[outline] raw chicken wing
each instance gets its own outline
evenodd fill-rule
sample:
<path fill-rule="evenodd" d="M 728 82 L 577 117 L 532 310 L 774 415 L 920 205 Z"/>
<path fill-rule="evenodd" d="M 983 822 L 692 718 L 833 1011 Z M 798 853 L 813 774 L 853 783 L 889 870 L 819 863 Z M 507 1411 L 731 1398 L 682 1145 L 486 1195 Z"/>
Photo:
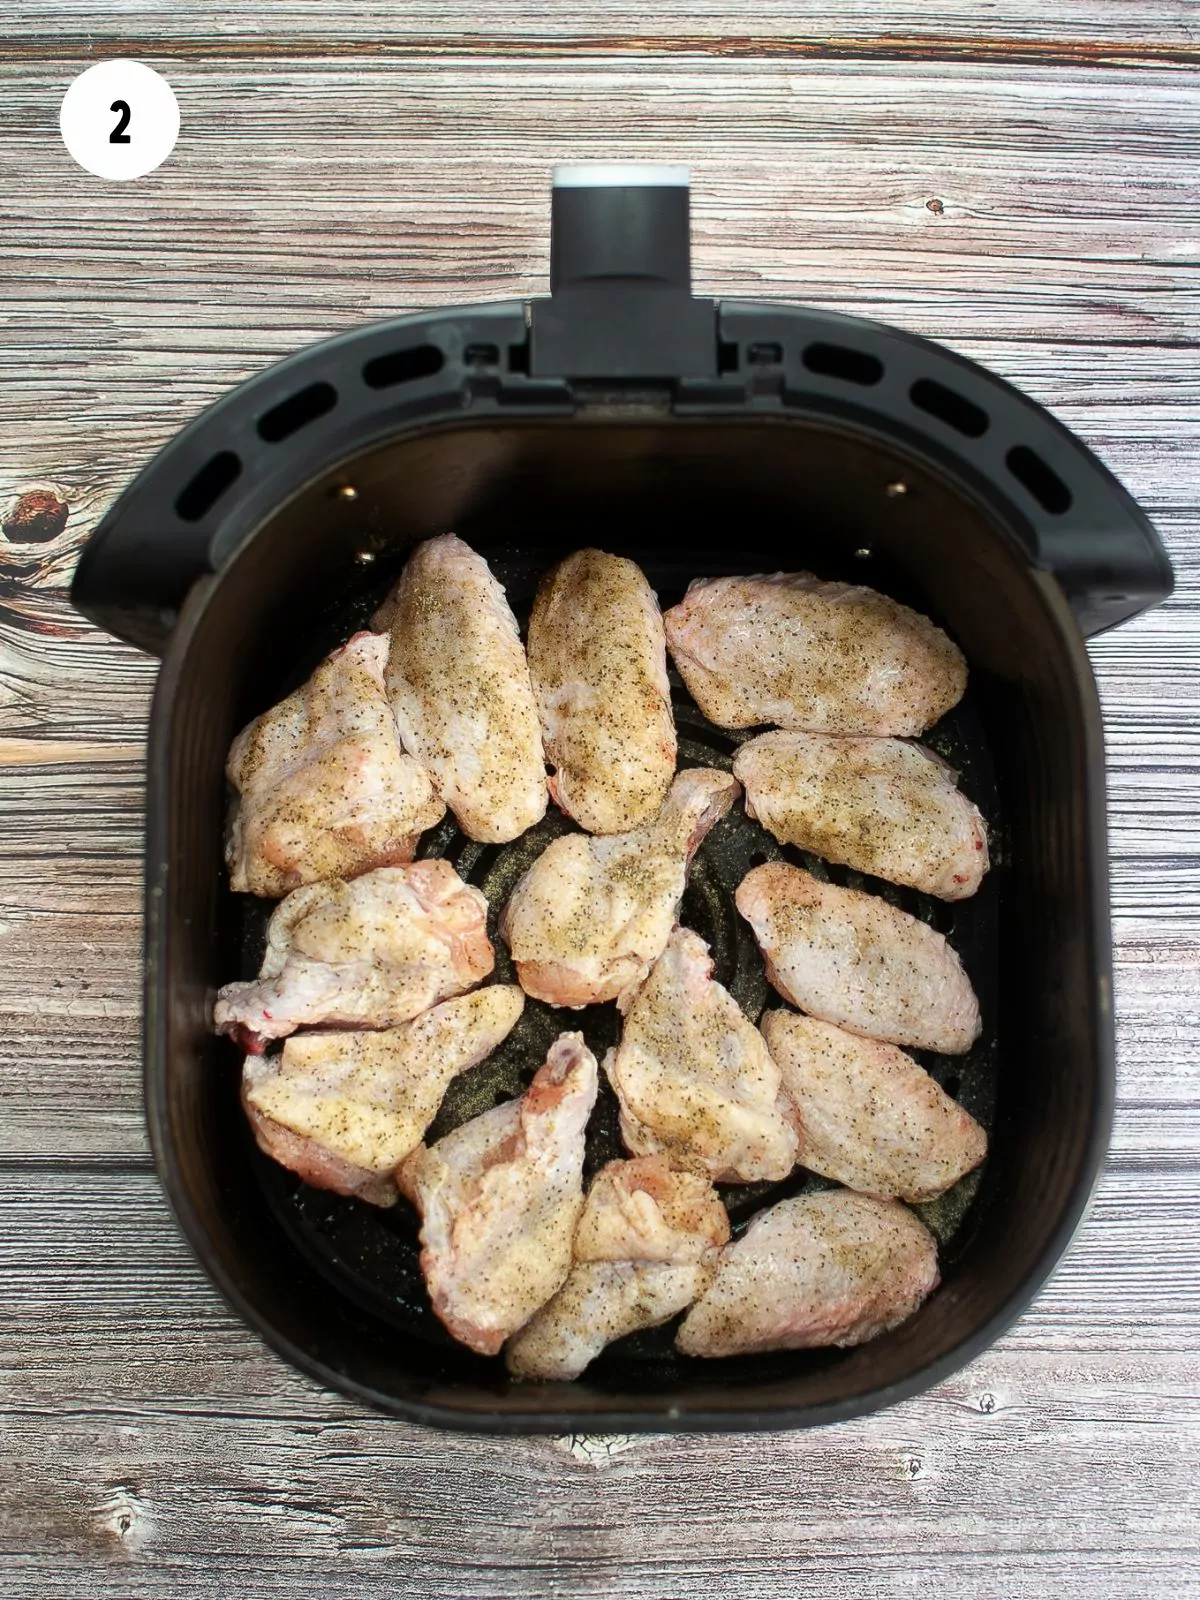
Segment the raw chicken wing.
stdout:
<path fill-rule="evenodd" d="M 657 817 L 642 829 L 598 839 L 574 833 L 553 841 L 515 887 L 501 919 L 500 932 L 510 946 L 521 985 L 529 995 L 556 1005 L 576 1008 L 617 998 L 642 980 L 666 945 L 685 886 L 688 863 L 702 839 L 731 806 L 741 788 L 731 776 L 715 769 L 701 768 L 679 772 Z"/>
<path fill-rule="evenodd" d="M 483 1355 L 491 1355 L 561 1287 L 570 1271 L 573 1235 L 583 1206 L 582 1177 L 585 1129 L 598 1089 L 598 1064 L 578 1033 L 561 1034 L 524 1095 L 472 1119 L 430 1147 L 421 1146 L 400 1166 L 398 1185 L 422 1212 L 421 1262 L 433 1308 L 453 1336 Z"/>
<path fill-rule="evenodd" d="M 776 1009 L 765 1016 L 761 1028 L 780 1071 L 799 1137 L 798 1161 L 811 1171 L 868 1194 L 919 1203 L 938 1196 L 983 1161 L 988 1145 L 984 1129 L 909 1056 L 893 1045 L 861 1037 L 811 1017 Z"/>
<path fill-rule="evenodd" d="M 664 1155 L 607 1163 L 593 1181 L 574 1239 L 574 1265 L 563 1287 L 509 1343 L 505 1357 L 514 1376 L 536 1379 L 576 1378 L 607 1344 L 637 1330 L 661 1324 L 688 1306 L 712 1276 L 717 1250 L 730 1238 L 727 1212 L 707 1178 L 674 1169 Z"/>
<path fill-rule="evenodd" d="M 701 711 L 718 726 L 739 728 L 764 723 L 831 733 L 913 736 L 923 731 L 957 703 L 966 688 L 967 669 L 960 651 L 945 634 L 922 615 L 869 588 L 825 582 L 803 573 L 695 580 L 681 603 L 664 614 L 667 641 L 677 668 Z"/>
<path fill-rule="evenodd" d="M 492 971 L 495 956 L 486 931 L 487 903 L 481 892 L 463 882 L 449 862 L 436 858 L 404 867 L 379 869 L 349 882 L 336 881 L 308 886 L 289 895 L 272 914 L 260 977 L 255 981 L 230 983 L 220 990 L 214 1012 L 215 1029 L 230 1033 L 251 1053 L 260 1053 L 268 1040 L 283 1037 L 304 1025 L 385 1027 L 410 1019 L 442 999 L 474 987 Z"/>
<path fill-rule="evenodd" d="M 439 821 L 445 812 L 423 767 L 402 749 L 382 681 L 388 644 L 385 636 L 361 632 L 323 661 L 303 687 L 250 723 L 231 744 L 226 773 L 238 796 L 225 851 L 233 890 L 277 897 L 305 884 L 336 877 L 350 877 L 377 866 L 411 861 L 419 834 Z"/>
<path fill-rule="evenodd" d="M 540 711 L 546 755 L 556 770 L 549 787 L 555 802 L 589 832 L 609 835 L 642 826 L 658 814 L 675 771 L 676 737 L 666 669 L 665 635 L 656 597 L 635 563 L 591 548 L 574 553 L 549 572 L 540 585 L 531 616 L 528 643 L 529 666 Z"/>
<path fill-rule="evenodd" d="M 981 1032 L 977 999 L 956 953 L 939 932 L 876 896 L 822 882 L 805 871 L 780 861 L 757 867 L 742 880 L 735 897 L 738 910 L 750 922 L 765 959 L 768 977 L 785 999 L 814 1016 L 860 1034 L 896 1044 L 954 1054 L 966 1053 Z"/>
<path fill-rule="evenodd" d="M 498 844 L 514 839 L 544 815 L 547 804 L 545 764 L 536 704 L 517 624 L 503 591 L 483 559 L 452 533 L 421 543 L 411 556 L 396 587 L 374 622 L 392 631 L 385 682 L 402 740 L 427 768 L 438 791 L 469 838 Z"/>
<path fill-rule="evenodd" d="M 308 1033 L 287 1039 L 281 1055 L 270 1058 L 248 1056 L 243 1071 L 243 1101 L 261 1148 L 312 1184 L 382 1204 L 395 1202 L 394 1169 L 415 1149 L 437 1112 L 451 1079 L 489 1056 L 515 1026 L 524 1005 L 524 994 L 514 985 L 496 985 L 439 1004 L 413 1021 L 383 1031 Z"/>
<path fill-rule="evenodd" d="M 679 1164 L 721 1181 L 751 1182 L 786 1178 L 796 1161 L 797 1140 L 780 1101 L 780 1073 L 762 1037 L 727 991 L 711 977 L 712 963 L 706 944 L 692 931 L 677 927 L 644 983 L 625 1000 L 626 1013 L 620 1045 L 606 1056 L 604 1067 L 620 1102 L 622 1135 L 628 1148 L 640 1155 L 663 1151 Z"/>
<path fill-rule="evenodd" d="M 744 1235 L 723 1250 L 714 1281 L 687 1314 L 675 1344 L 686 1355 L 712 1357 L 830 1345 L 847 1346 L 863 1343 L 909 1318 L 939 1284 L 936 1241 L 919 1220 L 901 1205 L 838 1189 L 784 1200 L 756 1217 Z"/>
<path fill-rule="evenodd" d="M 942 760 L 921 746 L 887 738 L 856 738 L 777 730 L 753 738 L 739 749 L 733 770 L 745 788 L 747 814 L 758 819 L 778 840 L 864 872 L 953 901 L 976 893 L 988 863 L 986 827 L 978 810 L 956 787 L 956 775 Z"/>

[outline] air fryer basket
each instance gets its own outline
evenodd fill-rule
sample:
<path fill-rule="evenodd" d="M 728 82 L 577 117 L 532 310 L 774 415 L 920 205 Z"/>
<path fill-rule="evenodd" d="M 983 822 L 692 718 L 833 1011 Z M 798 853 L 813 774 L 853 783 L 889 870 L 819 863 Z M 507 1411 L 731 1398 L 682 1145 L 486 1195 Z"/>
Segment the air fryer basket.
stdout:
<path fill-rule="evenodd" d="M 184 1230 L 216 1282 L 248 1322 L 309 1373 L 380 1406 L 433 1422 L 508 1430 L 780 1426 L 848 1416 L 925 1387 L 990 1343 L 1026 1304 L 1061 1254 L 1085 1206 L 1106 1144 L 1113 1088 L 1101 722 L 1080 631 L 1117 622 L 1166 594 L 1171 573 L 1146 518 L 1079 443 L 1013 389 L 937 347 L 873 325 L 786 308 L 703 302 L 688 294 L 686 190 L 669 171 L 650 183 L 565 184 L 554 191 L 552 299 L 403 319 L 316 348 L 233 393 L 171 444 L 109 515 L 82 556 L 74 599 L 89 616 L 165 656 L 152 721 L 147 870 L 146 1092 L 158 1167 Z M 800 568 L 874 585 L 929 612 L 959 640 L 972 665 L 967 699 L 928 736 L 988 816 L 996 863 L 978 897 L 950 906 L 871 880 L 867 886 L 942 927 L 962 954 L 981 999 L 985 1033 L 968 1058 L 922 1058 L 990 1129 L 989 1162 L 923 1213 L 941 1241 L 944 1287 L 907 1325 L 865 1347 L 703 1364 L 675 1356 L 668 1328 L 621 1341 L 574 1384 L 523 1385 L 451 1341 L 428 1309 L 417 1265 L 415 1218 L 312 1190 L 258 1153 L 237 1104 L 237 1053 L 208 1031 L 214 986 L 257 969 L 268 905 L 228 893 L 220 864 L 224 754 L 236 728 L 303 679 L 322 654 L 366 621 L 414 542 L 452 527 L 490 560 L 523 621 L 539 576 L 554 559 L 589 542 L 634 557 L 668 605 L 695 575 Z M 759 859 L 792 853 L 739 813 L 717 827 L 699 852 L 681 916 L 713 946 L 717 973 L 754 1018 L 772 1000 L 751 935 L 731 906 L 736 881 Z M 453 1084 L 433 1135 L 521 1089 L 560 1028 L 580 1026 L 599 1052 L 616 1034 L 612 1006 L 566 1014 L 534 1002 L 497 1056 Z M 422 842 L 486 891 L 494 918 L 524 865 L 567 821 L 553 812 L 535 831 L 503 849 L 472 844 L 448 820 Z M 682 763 L 728 765 L 737 739 L 701 718 L 675 680 Z M 799 1172 L 783 1186 L 724 1189 L 736 1226 L 761 1204 L 816 1182 Z M 589 1132 L 589 1170 L 621 1150 L 607 1090 Z M 809 868 L 856 884 L 860 877 L 807 858 Z"/>

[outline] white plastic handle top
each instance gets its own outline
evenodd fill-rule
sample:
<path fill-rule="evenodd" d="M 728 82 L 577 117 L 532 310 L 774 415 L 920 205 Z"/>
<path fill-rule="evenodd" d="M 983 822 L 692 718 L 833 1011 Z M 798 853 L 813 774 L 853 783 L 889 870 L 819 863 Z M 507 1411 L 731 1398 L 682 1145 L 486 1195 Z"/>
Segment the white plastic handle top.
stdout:
<path fill-rule="evenodd" d="M 614 187 L 690 187 L 690 169 L 683 164 L 599 162 L 557 164 L 553 170 L 553 188 Z"/>

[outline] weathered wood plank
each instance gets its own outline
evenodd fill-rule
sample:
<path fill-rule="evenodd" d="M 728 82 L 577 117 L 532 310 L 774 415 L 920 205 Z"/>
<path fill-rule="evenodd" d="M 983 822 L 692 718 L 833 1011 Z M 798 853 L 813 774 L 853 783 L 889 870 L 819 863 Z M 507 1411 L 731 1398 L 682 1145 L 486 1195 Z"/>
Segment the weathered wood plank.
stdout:
<path fill-rule="evenodd" d="M 1100 1375 L 1088 1361 L 1018 1364 L 998 1353 L 971 1371 L 970 1380 L 884 1416 L 817 1435 L 777 1436 L 769 1440 L 770 1474 L 748 1481 L 747 1462 L 760 1442 L 748 1437 L 625 1441 L 449 1440 L 337 1408 L 311 1407 L 308 1416 L 229 1414 L 224 1408 L 99 1405 L 77 1411 L 19 1412 L 4 1419 L 10 1470 L 0 1491 L 0 1547 L 38 1577 L 39 1596 L 139 1596 L 322 1593 L 340 1600 L 368 1596 L 613 1596 L 690 1600 L 700 1587 L 723 1600 L 774 1595 L 888 1599 L 925 1592 L 1041 1599 L 1049 1588 L 1071 1600 L 1194 1594 L 1196 1488 L 1187 1453 L 1162 1447 L 1194 1413 L 1187 1372 L 1168 1356 Z"/>
<path fill-rule="evenodd" d="M 1187 79 L 1172 73 L 1000 72 L 995 69 L 702 63 L 664 76 L 656 63 L 465 61 L 450 71 L 418 62 L 314 58 L 263 70 L 241 62 L 167 63 L 185 108 L 184 137 L 154 180 L 114 189 L 68 167 L 44 123 L 62 68 L 35 65 L 6 82 L 13 205 L 0 234 L 22 373 L 77 401 L 96 395 L 96 374 L 62 366 L 61 349 L 92 345 L 119 355 L 102 384 L 107 449 L 121 448 L 130 406 L 147 403 L 144 378 L 125 353 L 147 340 L 174 351 L 175 405 L 199 405 L 206 359 L 225 349 L 224 382 L 261 359 L 368 316 L 460 298 L 465 276 L 476 298 L 528 292 L 546 282 L 548 169 L 556 159 L 603 156 L 680 158 L 694 165 L 698 285 L 737 295 L 793 295 L 946 335 L 1187 340 L 1195 338 L 1196 136 L 1200 113 Z M 221 330 L 241 323 L 243 339 L 232 346 Z"/>
<path fill-rule="evenodd" d="M 189 0 L 166 9 L 156 0 L 127 0 L 118 10 L 89 0 L 25 0 L 10 11 L 3 47 L 7 57 L 40 59 L 74 44 L 92 54 L 159 53 L 194 58 L 329 52 L 359 57 L 387 51 L 436 55 L 570 53 L 617 55 L 819 58 L 945 59 L 1084 64 L 1159 62 L 1184 65 L 1196 61 L 1197 39 L 1192 11 L 1183 0 L 1110 0 L 1100 9 L 1084 0 L 1062 0 L 1049 14 L 1024 0 L 995 0 L 985 11 L 963 4 L 923 7 L 914 0 L 829 0 L 800 12 L 787 0 L 696 0 L 648 10 L 625 1 L 493 0 L 484 12 L 459 0 L 444 5 L 428 0 L 374 0 L 334 19 L 320 0 L 299 0 L 251 9 Z"/>

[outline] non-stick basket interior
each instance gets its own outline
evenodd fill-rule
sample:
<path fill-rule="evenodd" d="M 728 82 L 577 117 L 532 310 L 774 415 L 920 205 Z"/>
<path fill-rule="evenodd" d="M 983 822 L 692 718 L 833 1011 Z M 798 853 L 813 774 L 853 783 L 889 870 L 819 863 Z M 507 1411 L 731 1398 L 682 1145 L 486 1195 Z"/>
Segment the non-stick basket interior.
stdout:
<path fill-rule="evenodd" d="M 236 561 L 193 624 L 163 736 L 176 752 L 172 792 L 160 797 L 166 827 L 174 956 L 165 973 L 161 1071 L 173 1193 L 183 1187 L 225 1287 L 253 1301 L 268 1330 L 324 1368 L 397 1404 L 412 1396 L 512 1416 L 635 1405 L 656 1412 L 699 1407 L 815 1402 L 896 1382 L 960 1343 L 1025 1276 L 1019 1257 L 1035 1251 L 1064 1212 L 1103 1101 L 1092 1050 L 1087 858 L 1086 709 L 1078 704 L 1078 677 L 1014 543 L 983 507 L 931 470 L 864 437 L 818 428 L 630 425 L 525 428 L 410 440 L 352 464 L 284 509 Z M 973 668 L 967 698 L 925 738 L 955 768 L 989 823 L 994 864 L 978 896 L 952 906 L 780 847 L 739 805 L 702 843 L 680 914 L 712 947 L 716 974 L 754 1020 L 776 1002 L 751 933 L 733 907 L 733 889 L 751 866 L 782 855 L 836 881 L 870 889 L 941 929 L 960 953 L 982 1002 L 983 1036 L 968 1056 L 919 1059 L 992 1133 L 990 1161 L 921 1213 L 940 1240 L 944 1288 L 910 1325 L 859 1351 L 801 1352 L 710 1364 L 677 1356 L 671 1325 L 615 1343 L 576 1385 L 521 1386 L 452 1341 L 429 1309 L 419 1270 L 416 1218 L 405 1201 L 386 1211 L 310 1188 L 257 1152 L 237 1108 L 238 1053 L 203 1029 L 213 986 L 257 971 L 270 904 L 230 894 L 220 871 L 223 749 L 240 724 L 301 681 L 323 654 L 368 622 L 414 540 L 452 527 L 487 557 L 524 624 L 540 573 L 568 551 L 590 543 L 636 559 L 667 607 L 695 576 L 788 569 L 870 584 L 933 615 L 962 645 Z M 618 1037 L 615 1005 L 567 1013 L 530 1000 L 516 1030 L 493 1057 L 454 1082 L 429 1137 L 522 1090 L 560 1030 L 579 1027 L 599 1057 Z M 422 841 L 421 854 L 446 856 L 488 896 L 499 980 L 512 972 L 494 923 L 512 885 L 549 839 L 573 825 L 552 808 L 542 824 L 504 848 L 469 842 L 449 819 Z M 729 766 L 740 737 L 707 724 L 672 674 L 682 764 Z M 721 1186 L 737 1231 L 764 1204 L 823 1182 L 799 1171 L 782 1185 Z M 588 1171 L 621 1152 L 612 1094 L 605 1085 L 588 1133 Z M 1044 1195 L 1040 1224 L 1022 1221 L 1031 1161 Z M 1047 1116 L 1060 1122 L 1058 1150 L 1046 1146 Z"/>

